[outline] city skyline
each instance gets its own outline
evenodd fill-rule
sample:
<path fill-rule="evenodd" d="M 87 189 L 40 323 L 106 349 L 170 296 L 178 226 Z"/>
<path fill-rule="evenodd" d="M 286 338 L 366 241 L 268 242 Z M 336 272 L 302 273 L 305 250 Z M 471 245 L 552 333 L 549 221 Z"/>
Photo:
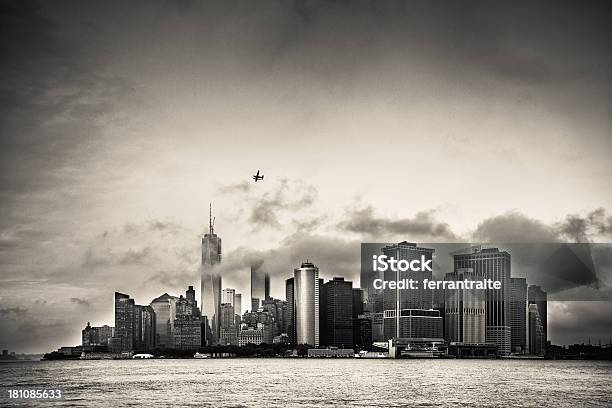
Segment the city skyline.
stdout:
<path fill-rule="evenodd" d="M 236 291 L 232 288 L 223 288 L 220 314 L 210 316 L 200 315 L 193 286 L 188 286 L 184 296 L 176 297 L 165 294 L 151 301 L 150 306 L 138 305 L 129 295 L 116 292 L 114 306 L 115 326 L 92 327 L 88 321 L 83 333 L 80 347 L 63 346 L 49 356 L 79 357 L 89 359 L 129 357 L 133 354 L 166 351 L 193 352 L 213 346 L 279 345 L 292 347 L 307 345 L 316 348 L 328 348 L 327 352 L 311 352 L 317 355 L 353 356 L 352 352 L 374 352 L 384 346 L 389 358 L 430 357 L 452 354 L 458 356 L 524 355 L 543 356 L 554 351 L 547 338 L 547 294 L 539 285 L 528 285 L 527 279 L 511 277 L 511 254 L 503 249 L 473 246 L 467 249 L 451 252 L 454 272 L 444 274 L 445 279 L 469 280 L 494 279 L 500 286 L 482 290 L 418 288 L 405 291 L 375 289 L 365 301 L 363 288 L 353 288 L 353 284 L 342 277 L 335 277 L 327 282 L 319 276 L 319 268 L 309 260 L 294 269 L 294 277 L 286 280 L 286 300 L 275 299 L 266 295 L 263 301 L 252 301 L 252 309 L 241 315 L 235 313 Z M 435 249 L 405 241 L 392 245 L 375 244 L 381 253 L 391 259 L 403 261 L 419 260 L 433 264 Z M 432 279 L 433 268 L 424 274 L 424 267 L 401 274 L 372 270 L 368 273 L 398 282 L 410 278 L 419 282 Z M 219 337 L 211 336 L 207 320 L 219 323 Z M 365 246 L 361 247 L 367 253 L 373 252 Z M 212 236 L 212 221 L 208 237 Z M 260 260 L 256 269 L 264 264 Z"/>
<path fill-rule="evenodd" d="M 294 277 L 286 280 L 286 298 L 281 316 L 275 304 L 279 300 L 268 296 L 243 315 L 246 320 L 241 326 L 234 318 L 236 291 L 232 288 L 222 288 L 222 315 L 213 316 L 212 321 L 220 319 L 220 337 L 209 340 L 202 335 L 206 324 L 203 314 L 201 321 L 194 287 L 189 285 L 185 296 L 175 297 L 166 293 L 151 301 L 151 306 L 137 305 L 129 295 L 115 292 L 115 326 L 111 327 L 116 335 L 108 343 L 109 350 L 124 351 L 151 350 L 155 347 L 190 350 L 196 350 L 201 346 L 224 344 L 243 345 L 250 342 L 271 344 L 276 335 L 286 335 L 291 344 L 310 344 L 316 346 L 347 346 L 338 339 L 351 339 L 349 343 L 358 344 L 357 336 L 364 336 L 358 329 L 354 337 L 353 324 L 363 316 L 356 309 L 368 312 L 362 317 L 370 319 L 371 327 L 366 331 L 372 336 L 370 342 L 393 340 L 395 348 L 404 347 L 411 338 L 421 341 L 426 337 L 434 341 L 433 345 L 459 341 L 467 347 L 471 344 L 482 344 L 488 350 L 493 344 L 501 355 L 507 355 L 511 352 L 539 354 L 544 353 L 547 336 L 547 294 L 540 286 L 531 284 L 524 278 L 511 277 L 511 253 L 494 247 L 473 246 L 459 250 L 447 245 L 454 267 L 454 272 L 442 274 L 446 278 L 459 277 L 471 280 L 478 276 L 500 281 L 500 289 L 471 294 L 452 291 L 443 291 L 444 302 L 440 311 L 435 290 L 398 291 L 374 290 L 366 302 L 363 288 L 355 288 L 360 294 L 356 304 L 351 282 L 335 276 L 326 283 L 319 276 L 319 268 L 307 260 L 294 270 Z M 396 259 L 409 260 L 423 258 L 431 259 L 436 249 L 404 241 L 393 245 L 371 244 L 381 253 Z M 407 276 L 369 271 L 374 275 L 397 280 L 410 277 L 417 280 L 432 279 L 432 273 L 409 272 Z M 546 262 L 557 266 L 556 258 L 562 253 L 564 260 L 568 259 L 562 245 Z M 89 320 L 82 334 L 82 345 L 86 346 L 86 330 L 99 331 L 108 326 L 90 328 Z M 469 315 L 477 311 L 482 317 L 481 323 L 474 323 Z M 273 318 L 260 327 L 260 312 Z M 376 313 L 382 318 L 380 330 L 376 330 Z M 223 335 L 223 329 L 234 331 L 234 338 Z M 372 249 L 362 245 L 362 252 L 370 256 Z M 255 316 L 255 323 L 249 324 L 247 316 Z M 229 306 L 229 317 L 225 316 L 225 306 Z M 211 221 L 208 237 L 214 232 Z M 262 274 L 261 278 L 269 285 L 269 279 Z M 466 330 L 470 340 L 462 340 Z M 348 291 L 339 291 L 347 283 Z M 273 324 L 274 328 L 265 328 L 267 323 Z M 522 323 L 515 321 L 523 314 Z M 555 270 L 557 276 L 568 277 Z M 475 303 L 475 295 L 482 303 Z M 171 338 L 164 340 L 164 332 Z M 264 264 L 260 259 L 258 268 Z M 580 250 L 584 245 L 575 245 Z M 251 281 L 254 275 L 251 267 Z M 475 325 L 482 324 L 480 330 Z"/>

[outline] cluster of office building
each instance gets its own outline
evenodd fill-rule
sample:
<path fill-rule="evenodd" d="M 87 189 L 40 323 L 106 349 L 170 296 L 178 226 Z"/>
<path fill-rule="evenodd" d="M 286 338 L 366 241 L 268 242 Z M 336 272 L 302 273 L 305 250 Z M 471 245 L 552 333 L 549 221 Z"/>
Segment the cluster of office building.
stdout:
<path fill-rule="evenodd" d="M 242 295 L 231 288 L 223 288 L 221 268 L 221 238 L 215 233 L 211 222 L 209 232 L 202 237 L 201 294 L 200 310 L 192 285 L 183 296 L 172 296 L 166 293 L 146 305 L 138 305 L 126 294 L 115 292 L 115 327 L 93 327 L 88 324 L 83 331 L 83 347 L 105 346 L 112 352 L 143 352 L 158 348 L 197 350 L 200 346 L 286 343 L 294 345 L 306 344 L 316 348 L 329 348 L 369 350 L 377 346 L 400 351 L 442 350 L 460 355 L 497 354 L 544 354 L 547 337 L 546 293 L 538 286 L 528 286 L 525 278 L 511 277 L 511 253 L 494 248 L 473 247 L 470 251 L 453 255 L 453 270 L 445 275 L 445 280 L 464 281 L 489 279 L 501 282 L 501 289 L 404 289 L 374 289 L 373 280 L 432 279 L 432 271 L 393 271 L 375 272 L 362 264 L 361 277 L 362 290 L 340 276 L 324 282 L 316 265 L 308 261 L 302 263 L 285 282 L 285 300 L 270 297 L 270 278 L 263 261 L 252 262 L 250 274 L 250 309 L 242 313 Z M 414 243 L 402 242 L 382 247 L 381 253 L 397 260 L 433 259 L 434 249 L 421 247 Z"/>
<path fill-rule="evenodd" d="M 460 355 L 495 354 L 499 355 L 520 354 L 543 355 L 547 338 L 547 294 L 537 285 L 528 286 L 526 278 L 511 277 L 511 254 L 496 248 L 485 248 L 478 246 L 461 253 L 453 254 L 453 270 L 445 275 L 445 281 L 480 281 L 488 279 L 502 283 L 499 289 L 453 289 L 431 290 L 423 287 L 411 290 L 386 289 L 374 290 L 372 283 L 374 279 L 397 280 L 411 278 L 420 281 L 432 278 L 432 271 L 384 271 L 380 277 L 363 263 L 361 274 L 361 282 L 364 287 L 365 302 L 369 307 L 374 342 L 393 340 L 402 348 L 410 350 L 427 349 L 445 349 Z M 421 247 L 414 243 L 402 242 L 384 247 L 380 250 L 389 257 L 410 261 L 414 259 L 433 259 L 434 249 Z"/>

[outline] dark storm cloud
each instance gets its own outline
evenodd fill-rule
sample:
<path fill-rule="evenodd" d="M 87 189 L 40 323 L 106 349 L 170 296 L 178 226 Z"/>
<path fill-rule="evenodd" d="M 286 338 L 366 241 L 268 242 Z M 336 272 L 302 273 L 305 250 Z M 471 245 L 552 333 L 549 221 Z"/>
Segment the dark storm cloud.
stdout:
<path fill-rule="evenodd" d="M 612 307 L 612 302 L 606 302 L 596 301 L 592 302 L 586 301 L 577 301 L 575 302 L 553 302 L 549 303 L 548 312 L 548 325 L 549 333 L 554 333 L 554 343 L 568 344 L 579 343 L 586 343 L 590 340 L 591 342 L 596 343 L 600 340 L 607 343 L 612 332 L 612 315 L 610 311 Z"/>
<path fill-rule="evenodd" d="M 82 264 L 82 267 L 95 268 L 124 265 L 138 265 L 151 263 L 154 257 L 154 252 L 152 248 L 148 247 L 138 249 L 130 248 L 124 251 L 118 251 L 107 248 L 91 248 L 86 251 L 84 257 Z"/>
<path fill-rule="evenodd" d="M 248 220 L 256 231 L 264 228 L 281 229 L 283 218 L 288 215 L 310 207 L 314 204 L 317 194 L 317 189 L 312 185 L 299 180 L 280 179 L 276 184 L 272 185 L 272 189 L 261 192 L 255 191 L 248 182 L 228 185 L 219 187 L 219 191 L 224 194 L 236 197 L 237 207 L 243 202 L 247 204 Z M 293 224 L 300 228 L 314 228 L 318 222 L 315 216 L 302 225 L 300 220 L 293 219 Z"/>
<path fill-rule="evenodd" d="M 69 299 L 70 301 L 71 302 L 81 306 L 90 306 L 90 302 L 88 300 L 74 297 L 73 297 Z"/>
<path fill-rule="evenodd" d="M 186 289 L 189 285 L 197 287 L 200 281 L 199 270 L 195 269 L 191 271 L 187 270 L 165 270 L 157 272 L 149 277 L 146 282 L 143 282 L 143 286 L 153 283 L 158 283 L 169 289 L 182 290 Z"/>
<path fill-rule="evenodd" d="M 80 19 L 61 21 L 51 15 L 56 11 L 71 7 L 69 3 L 51 5 L 34 1 L 6 1 L 0 7 L 2 33 L 0 41 L 0 71 L 3 81 L 0 91 L 0 174 L 0 206 L 12 204 L 21 195 L 50 190 L 69 184 L 76 175 L 68 176 L 65 171 L 68 164 L 81 166 L 85 165 L 92 151 L 105 149 L 105 145 L 99 136 L 102 129 L 109 121 L 118 120 L 121 114 L 116 107 L 131 94 L 131 86 L 119 75 L 105 74 L 96 33 Z"/>
<path fill-rule="evenodd" d="M 256 199 L 250 215 L 249 220 L 256 228 L 268 227 L 277 228 L 281 227 L 278 216 L 278 212 L 289 211 L 296 211 L 310 206 L 313 204 L 317 194 L 317 190 L 311 185 L 301 187 L 297 186 L 290 186 L 288 180 L 282 180 L 276 190 L 271 193 L 265 193 L 260 197 Z"/>
<path fill-rule="evenodd" d="M 568 215 L 564 221 L 558 225 L 559 232 L 574 242 L 588 242 L 589 236 L 593 234 L 608 238 L 612 238 L 612 216 L 608 216 L 605 209 L 599 208 L 583 216 L 576 214 Z"/>
<path fill-rule="evenodd" d="M 599 208 L 583 215 L 577 214 L 567 215 L 564 220 L 553 224 L 547 225 L 540 221 L 526 216 L 519 212 L 513 211 L 481 221 L 473 234 L 475 241 L 492 242 L 503 242 L 507 243 L 528 241 L 533 242 L 588 242 L 595 237 L 606 239 L 612 237 L 612 217 L 607 215 L 606 209 Z"/>
<path fill-rule="evenodd" d="M 239 193 L 247 193 L 251 192 L 253 188 L 253 184 L 245 181 L 245 182 L 222 186 L 219 189 L 219 191 L 226 194 Z"/>
<path fill-rule="evenodd" d="M 130 249 L 124 254 L 120 257 L 119 264 L 125 265 L 134 264 L 138 264 L 150 260 L 152 252 L 152 248 L 146 247 L 139 250 Z"/>
<path fill-rule="evenodd" d="M 321 275 L 329 279 L 335 276 L 343 276 L 350 280 L 357 280 L 359 276 L 359 242 L 340 239 L 327 236 L 305 234 L 298 236 L 294 236 L 282 242 L 278 247 L 263 251 L 256 251 L 249 248 L 242 247 L 227 253 L 221 266 L 221 273 L 230 280 L 237 281 L 249 270 L 252 263 L 264 261 L 264 267 L 274 280 L 273 286 L 282 284 L 283 280 L 293 276 L 293 269 L 300 266 L 302 262 L 308 260 L 316 264 L 320 269 Z"/>
<path fill-rule="evenodd" d="M 4 321 L 2 323 L 3 330 L 0 331 L 0 343 L 12 350 L 31 350 L 35 352 L 49 352 L 49 344 L 64 344 L 66 333 L 80 331 L 81 327 L 75 329 L 75 321 L 71 321 L 38 319 L 36 316 L 28 316 L 27 319 Z M 78 321 L 76 325 L 79 326 Z"/>
<path fill-rule="evenodd" d="M 9 307 L 5 308 L 0 308 L 0 316 L 4 318 L 5 317 L 17 317 L 25 315 L 27 312 L 27 310 L 19 307 Z"/>
<path fill-rule="evenodd" d="M 512 211 L 501 215 L 489 218 L 479 223 L 473 235 L 475 241 L 486 242 L 501 242 L 505 243 L 522 242 L 558 242 L 560 238 L 558 231 L 553 227 L 549 226 L 538 220 L 528 217 L 521 213 L 516 211 Z"/>
<path fill-rule="evenodd" d="M 420 211 L 411 218 L 390 219 L 375 216 L 373 207 L 369 206 L 364 208 L 348 211 L 344 220 L 337 224 L 341 230 L 367 235 L 370 237 L 376 237 L 383 238 L 393 236 L 402 236 L 425 237 L 447 241 L 456 241 L 458 238 L 451 230 L 448 224 L 439 221 L 435 219 L 435 211 L 431 210 Z"/>

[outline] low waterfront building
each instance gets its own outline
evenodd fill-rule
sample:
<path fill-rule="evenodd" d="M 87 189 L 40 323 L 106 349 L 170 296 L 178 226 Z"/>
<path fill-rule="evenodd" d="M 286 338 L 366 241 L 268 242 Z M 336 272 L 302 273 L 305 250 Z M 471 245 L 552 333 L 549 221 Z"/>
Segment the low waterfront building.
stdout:
<path fill-rule="evenodd" d="M 250 344 L 258 345 L 263 343 L 264 335 L 264 328 L 262 323 L 258 323 L 256 327 L 250 327 L 243 323 L 240 331 L 238 335 L 238 346 L 244 346 Z"/>
<path fill-rule="evenodd" d="M 308 349 L 307 354 L 308 357 L 326 357 L 343 358 L 354 357 L 354 349 L 349 349 L 337 348 L 331 347 L 333 348 L 319 349 Z"/>

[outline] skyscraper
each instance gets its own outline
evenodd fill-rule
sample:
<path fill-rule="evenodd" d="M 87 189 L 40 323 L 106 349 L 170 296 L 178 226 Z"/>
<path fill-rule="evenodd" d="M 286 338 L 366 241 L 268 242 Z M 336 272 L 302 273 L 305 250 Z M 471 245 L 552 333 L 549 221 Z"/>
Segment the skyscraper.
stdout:
<path fill-rule="evenodd" d="M 232 303 L 228 302 L 224 302 L 221 304 L 220 323 L 220 339 L 219 344 L 224 345 L 233 345 L 237 344 L 237 328 L 235 324 L 236 320 L 235 315 L 235 309 Z"/>
<path fill-rule="evenodd" d="M 285 320 L 286 312 L 287 302 L 279 299 L 275 299 L 270 297 L 262 302 L 262 308 L 266 311 L 274 316 L 275 327 L 274 328 L 274 336 L 280 335 L 282 333 L 286 333 L 284 330 L 286 326 Z"/>
<path fill-rule="evenodd" d="M 209 231 L 202 239 L 201 287 L 201 296 L 202 332 L 202 345 L 210 345 L 214 344 L 218 341 L 220 333 L 220 328 L 216 321 L 220 315 L 221 295 L 222 281 L 218 266 L 221 261 L 221 239 L 218 235 L 214 233 L 214 221 L 212 217 L 212 207 L 211 205 L 209 217 Z"/>
<path fill-rule="evenodd" d="M 541 287 L 537 285 L 530 285 L 528 289 L 528 304 L 534 304 L 537 306 L 539 317 L 540 318 L 543 331 L 543 341 L 545 345 L 548 341 L 547 332 L 547 292 L 543 291 Z"/>
<path fill-rule="evenodd" d="M 251 304 L 250 311 L 257 311 L 259 308 L 261 303 L 259 298 L 255 297 L 251 297 Z"/>
<path fill-rule="evenodd" d="M 528 342 L 527 335 L 528 318 L 527 289 L 527 283 L 525 278 L 510 278 L 510 314 L 511 336 L 511 346 L 513 352 L 523 354 L 527 352 L 527 346 Z"/>
<path fill-rule="evenodd" d="M 152 306 L 134 305 L 134 334 L 133 347 L 135 351 L 147 351 L 152 350 L 155 346 L 156 316 Z"/>
<path fill-rule="evenodd" d="M 296 343 L 313 345 L 315 347 L 319 347 L 319 269 L 312 263 L 305 261 L 299 268 L 295 268 L 294 275 L 295 288 L 294 289 L 295 307 Z"/>
<path fill-rule="evenodd" d="M 242 296 L 240 293 L 236 293 L 234 297 L 234 311 L 236 318 L 236 325 L 239 326 L 242 314 Z"/>
<path fill-rule="evenodd" d="M 156 324 L 155 331 L 155 343 L 156 347 L 165 348 L 174 348 L 174 339 L 173 335 L 176 312 L 176 303 L 178 298 L 165 293 L 152 301 L 150 305 L 154 311 L 156 316 L 155 323 Z"/>
<path fill-rule="evenodd" d="M 471 268 L 476 275 L 481 275 L 486 279 L 501 282 L 501 289 L 494 289 L 486 290 L 486 308 L 485 312 L 486 322 L 486 341 L 497 345 L 499 354 L 508 355 L 511 349 L 511 336 L 509 299 L 510 297 L 511 256 L 507 251 L 501 251 L 497 248 L 485 248 L 479 247 L 473 247 L 470 253 L 454 254 L 454 271 L 465 268 Z"/>
<path fill-rule="evenodd" d="M 320 327 L 320 345 L 347 348 L 353 347 L 353 293 L 352 282 L 346 281 L 341 277 L 336 277 L 321 286 L 320 296 L 321 298 L 321 311 L 320 309 L 322 327 Z"/>
<path fill-rule="evenodd" d="M 449 342 L 476 343 L 485 343 L 485 308 L 486 304 L 484 291 L 479 289 L 459 289 L 453 290 L 447 289 L 445 292 L 445 340 Z M 470 268 L 461 268 L 454 272 L 448 273 L 444 276 L 446 281 L 478 281 L 483 279 L 482 274 L 477 274 Z"/>
<path fill-rule="evenodd" d="M 432 309 L 433 295 L 432 290 L 421 287 L 422 288 L 411 290 L 389 289 L 383 289 L 383 296 L 384 310 L 399 309 Z M 427 261 L 433 259 L 434 249 L 419 247 L 414 243 L 409 243 L 404 241 L 397 244 L 389 245 L 382 249 L 383 254 L 396 260 L 404 260 L 408 261 L 425 259 Z M 384 273 L 384 279 L 388 281 L 399 281 L 402 279 L 411 279 L 421 282 L 425 279 L 431 280 L 432 276 L 432 272 L 427 270 L 417 271 L 408 270 L 404 272 L 400 271 L 393 271 L 389 268 Z"/>
<path fill-rule="evenodd" d="M 294 282 L 294 278 L 290 278 L 286 280 L 286 291 L 287 311 L 286 316 L 287 336 L 288 334 L 290 344 L 296 344 L 295 325 L 295 299 L 294 295 L 295 291 Z"/>
<path fill-rule="evenodd" d="M 201 343 L 201 314 L 196 302 L 193 287 L 189 286 L 185 297 L 181 296 L 175 302 L 175 309 L 174 322 L 172 330 L 173 338 L 173 348 L 181 350 L 197 350 Z"/>
<path fill-rule="evenodd" d="M 197 303 L 195 297 L 195 291 L 193 287 L 194 286 L 188 286 L 188 290 L 186 292 L 186 298 L 195 305 L 197 306 Z"/>
<path fill-rule="evenodd" d="M 116 348 L 116 351 L 126 352 L 150 350 L 155 346 L 154 335 L 155 313 L 153 309 L 147 306 L 136 305 L 133 299 L 124 293 L 115 292 L 115 335 L 112 341 Z"/>
<path fill-rule="evenodd" d="M 383 293 L 383 305 L 384 309 L 383 332 L 386 340 L 396 337 L 419 337 L 442 338 L 441 328 L 442 320 L 439 313 L 434 315 L 428 312 L 419 313 L 415 310 L 423 310 L 428 311 L 432 309 L 433 301 L 433 291 L 422 286 L 417 289 L 405 290 L 384 288 Z M 385 246 L 382 250 L 383 254 L 398 261 L 403 260 L 408 261 L 419 260 L 432 261 L 434 249 L 419 247 L 414 243 L 404 241 L 397 244 Z M 394 271 L 389 268 L 384 273 L 384 279 L 388 281 L 399 281 L 403 279 L 411 279 L 421 282 L 425 279 L 432 279 L 432 271 L 425 270 L 415 271 L 410 270 L 404 271 Z M 410 329 L 406 331 L 401 328 L 408 323 Z M 421 333 L 429 333 L 433 335 L 422 336 Z M 412 335 L 420 332 L 418 336 Z M 416 327 L 422 324 L 422 328 Z"/>
<path fill-rule="evenodd" d="M 360 285 L 363 291 L 363 302 L 373 305 L 375 301 L 374 296 L 375 294 L 378 299 L 382 299 L 382 290 L 378 289 L 375 289 L 373 283 L 375 279 L 382 278 L 382 272 L 374 272 L 372 265 L 372 255 L 379 255 L 384 247 L 393 244 L 389 243 L 383 244 L 363 243 L 361 245 L 361 258 L 360 281 Z M 371 307 L 367 310 L 373 311 L 373 307 Z M 383 311 L 381 306 L 379 311 Z"/>
<path fill-rule="evenodd" d="M 118 292 L 115 292 L 114 298 L 115 324 L 115 336 L 118 340 L 120 345 L 119 349 L 123 352 L 134 351 L 133 343 L 134 335 L 134 308 L 135 304 L 134 299 L 129 298 L 129 295 Z"/>
<path fill-rule="evenodd" d="M 264 262 L 262 259 L 251 263 L 251 307 L 252 311 L 256 311 L 264 300 L 268 299 L 270 296 L 270 287 L 269 274 L 265 271 Z"/>
<path fill-rule="evenodd" d="M 353 346 L 357 348 L 361 348 L 363 341 L 359 341 L 361 334 L 360 332 L 361 328 L 361 324 L 359 320 L 359 315 L 364 314 L 364 291 L 360 288 L 352 288 L 352 307 L 353 341 Z"/>
<path fill-rule="evenodd" d="M 234 306 L 230 303 L 222 303 L 221 306 L 220 325 L 221 329 L 229 329 L 234 327 L 235 318 L 234 317 Z"/>
<path fill-rule="evenodd" d="M 545 339 L 543 326 L 541 318 L 538 307 L 536 303 L 530 303 L 529 306 L 529 353 L 533 355 L 543 355 L 545 351 Z"/>
<path fill-rule="evenodd" d="M 222 292 L 222 303 L 228 303 L 232 305 L 233 308 L 235 305 L 235 298 L 236 294 L 235 293 L 235 289 L 229 288 L 225 288 Z"/>

